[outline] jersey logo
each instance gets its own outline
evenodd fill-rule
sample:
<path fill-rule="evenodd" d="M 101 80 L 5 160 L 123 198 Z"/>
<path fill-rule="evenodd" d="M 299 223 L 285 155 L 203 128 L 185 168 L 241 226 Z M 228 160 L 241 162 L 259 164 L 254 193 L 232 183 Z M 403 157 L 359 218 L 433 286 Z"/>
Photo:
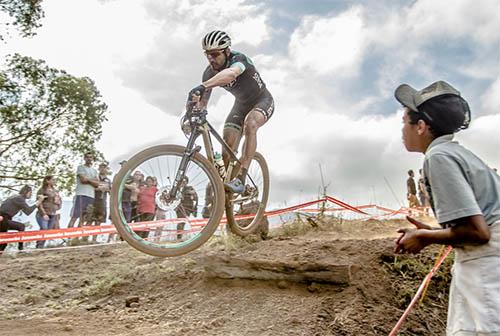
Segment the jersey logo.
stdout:
<path fill-rule="evenodd" d="M 222 87 L 226 88 L 232 88 L 236 82 L 237 79 L 234 79 L 234 80 L 227 84 Z"/>
<path fill-rule="evenodd" d="M 258 73 L 256 72 L 253 76 L 253 78 L 257 83 L 259 87 L 260 90 L 263 86 L 263 85 L 262 81 Z"/>

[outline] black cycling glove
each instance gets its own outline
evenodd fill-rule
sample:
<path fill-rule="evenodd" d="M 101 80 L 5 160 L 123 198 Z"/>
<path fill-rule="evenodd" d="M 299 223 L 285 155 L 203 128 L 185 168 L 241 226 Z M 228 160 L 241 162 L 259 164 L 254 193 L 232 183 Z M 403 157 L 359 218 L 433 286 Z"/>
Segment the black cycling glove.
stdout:
<path fill-rule="evenodd" d="M 204 92 L 205 92 L 206 88 L 203 84 L 201 84 L 191 90 L 189 93 L 188 97 L 188 101 L 192 101 L 193 100 L 193 96 L 203 96 Z"/>

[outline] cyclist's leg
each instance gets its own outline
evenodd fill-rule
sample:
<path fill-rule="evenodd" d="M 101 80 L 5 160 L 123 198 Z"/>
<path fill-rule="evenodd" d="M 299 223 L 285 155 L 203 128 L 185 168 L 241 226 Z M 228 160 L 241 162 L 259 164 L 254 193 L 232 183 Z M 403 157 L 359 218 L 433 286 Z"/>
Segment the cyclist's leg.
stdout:
<path fill-rule="evenodd" d="M 274 112 L 274 101 L 270 93 L 266 93 L 250 111 L 246 116 L 244 120 L 243 134 L 245 138 L 243 145 L 242 154 L 240 161 L 241 161 L 240 179 L 245 182 L 246 173 L 255 154 L 257 146 L 257 130 L 267 122 Z"/>
<path fill-rule="evenodd" d="M 257 130 L 266 123 L 267 120 L 263 114 L 257 109 L 252 109 L 248 114 L 245 120 L 243 133 L 245 137 L 242 149 L 240 177 L 244 178 L 244 177 L 252 159 L 256 151 L 257 143 Z"/>
<path fill-rule="evenodd" d="M 241 132 L 234 128 L 225 127 L 223 130 L 223 139 L 233 152 L 237 150 L 241 136 Z M 222 154 L 225 167 L 227 167 L 229 163 L 230 159 L 230 155 L 224 147 L 222 149 Z"/>
<path fill-rule="evenodd" d="M 232 151 L 236 151 L 239 145 L 240 140 L 242 135 L 243 126 L 246 113 L 245 107 L 235 102 L 225 122 L 223 132 L 223 139 L 228 145 Z M 222 152 L 224 164 L 227 168 L 230 160 L 230 156 L 228 152 L 223 147 Z"/>

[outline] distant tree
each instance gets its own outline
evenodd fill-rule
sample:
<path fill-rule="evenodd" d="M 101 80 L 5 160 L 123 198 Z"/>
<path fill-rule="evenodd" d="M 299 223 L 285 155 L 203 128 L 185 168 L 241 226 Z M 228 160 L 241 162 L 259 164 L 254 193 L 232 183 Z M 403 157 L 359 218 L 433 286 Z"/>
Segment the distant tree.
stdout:
<path fill-rule="evenodd" d="M 29 37 L 36 34 L 35 29 L 41 26 L 40 21 L 44 14 L 41 4 L 42 0 L 0 0 L 0 17 L 9 17 L 10 20 L 0 20 L 0 40 L 4 40 L 4 35 L 9 33 L 11 27 L 13 27 L 19 31 L 22 37 Z"/>
<path fill-rule="evenodd" d="M 16 54 L 7 57 L 5 68 L 0 68 L 0 188 L 17 189 L 21 184 L 37 182 L 45 175 L 50 173 L 57 176 L 59 188 L 70 190 L 74 183 L 74 162 L 80 162 L 84 153 L 88 151 L 94 152 L 98 158 L 101 154 L 95 150 L 95 145 L 102 135 L 102 124 L 106 119 L 107 105 L 101 100 L 101 96 L 93 81 L 87 77 L 77 78 L 63 71 L 48 67 L 44 61 Z"/>

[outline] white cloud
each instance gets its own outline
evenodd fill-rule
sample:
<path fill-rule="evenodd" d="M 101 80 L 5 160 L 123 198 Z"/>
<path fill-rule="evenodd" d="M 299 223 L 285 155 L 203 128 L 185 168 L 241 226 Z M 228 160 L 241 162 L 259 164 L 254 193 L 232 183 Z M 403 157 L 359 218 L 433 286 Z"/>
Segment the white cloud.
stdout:
<path fill-rule="evenodd" d="M 243 0 L 232 1 L 218 0 L 148 0 L 131 2 L 90 0 L 65 2 L 47 0 L 43 2 L 47 15 L 37 37 L 9 42 L 7 52 L 19 52 L 47 60 L 50 65 L 80 76 L 88 76 L 94 79 L 111 109 L 100 146 L 108 159 L 116 161 L 148 145 L 166 142 L 185 144 L 185 139 L 179 128 L 178 119 L 188 90 L 199 83 L 206 61 L 201 51 L 200 40 L 211 29 L 226 29 L 233 39 L 235 49 L 247 53 L 252 58 L 275 99 L 276 111 L 270 122 L 259 131 L 258 150 L 266 156 L 273 177 L 271 195 L 272 202 L 315 197 L 320 181 L 318 163 L 322 164 L 327 182 L 331 181 L 330 192 L 347 201 L 362 203 L 374 198 L 387 205 L 399 206 L 386 182 L 403 198 L 405 190 L 406 170 L 419 168 L 423 156 L 406 152 L 401 142 L 401 115 L 395 112 L 398 104 L 392 100 L 393 89 L 403 80 L 417 86 L 442 78 L 455 77 L 455 82 L 466 97 L 480 97 L 475 118 L 469 130 L 459 133 L 458 138 L 492 165 L 498 167 L 500 88 L 498 69 L 500 11 L 498 1 L 427 1 L 416 1 L 409 5 L 378 6 L 369 2 L 297 18 L 298 26 L 291 28 L 272 20 L 272 8 L 267 1 L 256 5 Z M 233 103 L 233 97 L 222 89 L 215 89 L 209 107 L 209 119 L 219 131 Z M 269 49 L 280 43 L 289 36 L 290 40 L 283 50 Z M 462 48 L 471 54 L 460 53 Z"/>
<path fill-rule="evenodd" d="M 500 113 L 500 72 L 497 78 L 490 86 L 481 98 L 482 104 L 482 114 L 496 114 Z"/>
<path fill-rule="evenodd" d="M 414 37 L 429 40 L 439 40 L 443 38 L 450 39 L 465 37 L 470 37 L 477 42 L 484 45 L 498 42 L 500 38 L 497 32 L 500 31 L 500 22 L 497 17 L 500 13 L 500 2 L 493 0 L 489 0 L 478 2 L 467 0 L 460 0 L 451 2 L 445 1 L 424 0 L 415 2 L 410 11 L 407 18 L 407 24 L 408 30 Z"/>
<path fill-rule="evenodd" d="M 292 60 L 298 67 L 307 70 L 311 70 L 319 74 L 332 73 L 336 75 L 352 76 L 357 74 L 363 53 L 364 43 L 362 11 L 360 7 L 353 7 L 345 12 L 333 17 L 326 17 L 308 16 L 303 19 L 300 26 L 296 29 L 292 35 L 289 47 Z"/>

